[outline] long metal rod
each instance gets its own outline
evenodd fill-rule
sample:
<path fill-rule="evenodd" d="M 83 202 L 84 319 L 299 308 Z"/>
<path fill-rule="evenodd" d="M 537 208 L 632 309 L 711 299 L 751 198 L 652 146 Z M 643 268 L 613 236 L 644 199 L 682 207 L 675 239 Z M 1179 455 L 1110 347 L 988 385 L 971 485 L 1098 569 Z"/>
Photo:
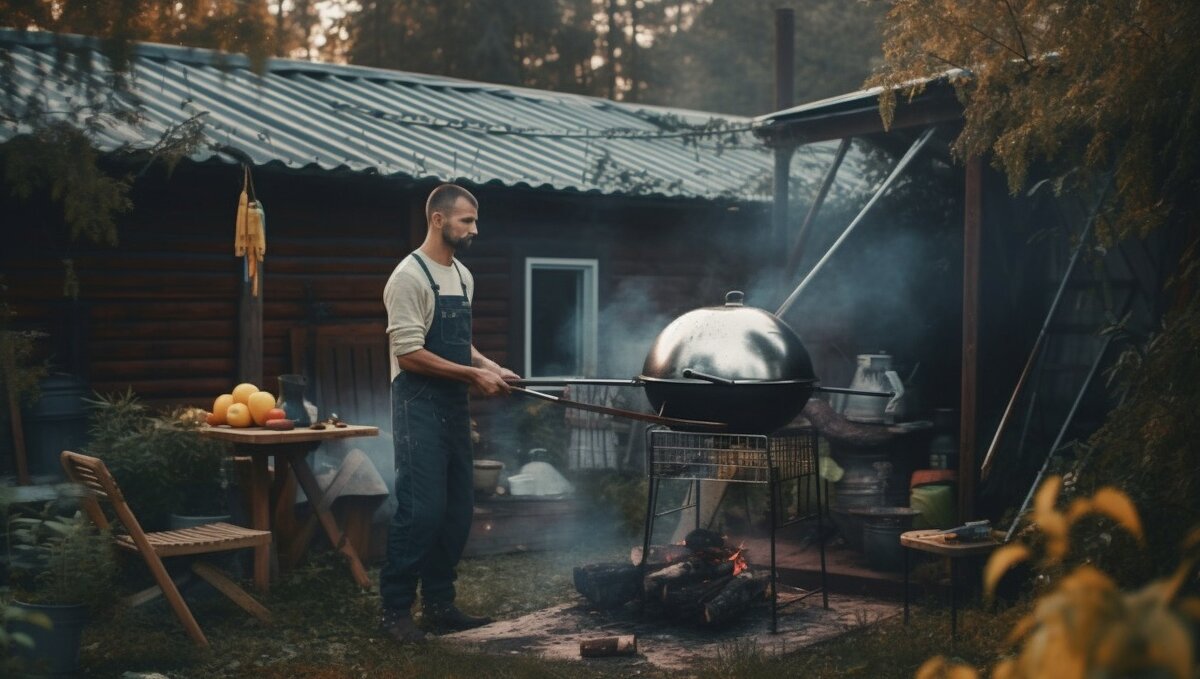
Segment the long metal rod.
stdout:
<path fill-rule="evenodd" d="M 728 424 L 719 422 L 695 420 L 667 417 L 587 403 L 573 401 L 518 386 L 511 386 L 513 393 L 518 393 L 561 405 L 566 407 L 669 426 L 684 427 L 722 431 L 728 429 Z"/>
<path fill-rule="evenodd" d="M 1012 538 L 1021 520 L 1023 515 L 1047 471 L 1055 453 L 1059 448 L 1090 385 L 1102 362 L 1115 335 L 1110 334 L 1106 338 L 1091 367 L 1072 405 L 1065 418 L 1040 470 L 1016 515 L 1003 541 L 1007 544 Z"/>
<path fill-rule="evenodd" d="M 785 269 L 785 280 L 789 280 L 794 277 L 799 266 L 804 250 L 805 239 L 812 224 L 819 213 L 836 177 L 838 171 L 851 144 L 852 137 L 845 137 L 841 141 L 832 161 L 797 233 L 795 241 Z"/>
<path fill-rule="evenodd" d="M 585 378 L 526 378 L 510 381 L 510 385 L 528 387 L 546 387 L 580 385 L 616 386 L 621 387 L 641 387 L 645 383 L 636 379 Z"/>
<path fill-rule="evenodd" d="M 782 316 L 790 309 L 813 278 L 829 260 L 850 234 L 863 220 L 879 200 L 892 186 L 912 161 L 931 139 L 938 127 L 934 126 L 924 131 L 904 154 L 888 176 L 850 223 L 821 259 L 817 262 L 800 283 L 792 292 L 775 313 L 776 316 Z"/>
<path fill-rule="evenodd" d="M 1012 415 L 1015 404 L 1029 376 L 1039 354 L 1064 292 L 1082 252 L 1086 245 L 1093 225 L 1100 208 L 1107 194 L 1107 185 L 1095 202 L 1076 247 L 1072 255 L 1041 328 L 996 429 L 995 433 L 982 462 L 980 473 L 981 480 L 987 478 L 994 463 L 994 456 Z"/>

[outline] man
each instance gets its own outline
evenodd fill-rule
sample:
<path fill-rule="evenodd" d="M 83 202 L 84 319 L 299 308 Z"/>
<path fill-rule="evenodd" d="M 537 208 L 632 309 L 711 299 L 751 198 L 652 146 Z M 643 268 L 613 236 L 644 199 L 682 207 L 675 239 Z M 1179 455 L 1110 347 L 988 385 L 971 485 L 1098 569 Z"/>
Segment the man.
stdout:
<path fill-rule="evenodd" d="M 473 276 L 453 255 L 469 247 L 477 232 L 478 202 L 467 189 L 445 183 L 431 192 L 426 205 L 427 235 L 420 248 L 401 261 L 390 276 L 384 291 L 390 349 L 393 356 L 391 394 L 396 465 L 396 512 L 389 528 L 387 562 L 380 575 L 384 630 L 399 642 L 422 641 L 426 636 L 414 623 L 410 611 L 420 582 L 425 622 L 440 630 L 462 630 L 486 624 L 490 619 L 467 615 L 454 606 L 456 568 L 468 536 L 473 512 L 473 466 L 468 409 L 468 388 L 489 397 L 511 392 L 506 380 L 519 377 L 480 354 L 471 343 Z"/>

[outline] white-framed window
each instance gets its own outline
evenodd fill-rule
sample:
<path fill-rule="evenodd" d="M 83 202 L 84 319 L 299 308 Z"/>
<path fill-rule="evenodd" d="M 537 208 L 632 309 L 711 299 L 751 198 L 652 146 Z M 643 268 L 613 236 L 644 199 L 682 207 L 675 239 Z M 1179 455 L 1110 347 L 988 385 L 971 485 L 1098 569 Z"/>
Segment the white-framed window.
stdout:
<path fill-rule="evenodd" d="M 530 377 L 556 377 L 589 376 L 596 370 L 598 298 L 597 284 L 598 261 L 594 259 L 527 258 L 525 268 L 525 321 L 524 362 L 526 375 Z"/>

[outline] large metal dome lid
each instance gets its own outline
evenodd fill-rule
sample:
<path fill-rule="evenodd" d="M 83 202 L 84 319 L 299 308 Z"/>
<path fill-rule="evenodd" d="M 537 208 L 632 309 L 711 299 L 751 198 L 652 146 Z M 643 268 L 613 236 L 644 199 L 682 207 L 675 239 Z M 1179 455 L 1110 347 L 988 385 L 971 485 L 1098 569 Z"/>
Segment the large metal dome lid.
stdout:
<path fill-rule="evenodd" d="M 688 369 L 729 380 L 746 381 L 787 381 L 815 379 L 810 357 L 795 332 L 778 317 L 762 309 L 743 305 L 744 294 L 738 290 L 727 293 L 725 305 L 695 309 L 678 317 L 662 330 L 653 343 L 645 361 L 642 378 L 666 380 L 685 379 L 683 370 Z"/>

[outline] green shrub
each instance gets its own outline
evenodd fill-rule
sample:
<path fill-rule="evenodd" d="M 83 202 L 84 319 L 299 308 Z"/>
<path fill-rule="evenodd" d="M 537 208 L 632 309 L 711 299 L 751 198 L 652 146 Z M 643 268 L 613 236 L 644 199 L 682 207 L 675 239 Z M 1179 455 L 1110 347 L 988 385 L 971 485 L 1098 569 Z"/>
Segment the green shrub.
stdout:
<path fill-rule="evenodd" d="M 226 512 L 224 463 L 227 453 L 221 443 L 200 438 L 195 431 L 199 425 L 180 411 L 155 416 L 128 390 L 122 393 L 90 400 L 92 414 L 87 452 L 103 460 L 113 474 L 143 527 L 155 529 L 165 526 L 168 514 L 211 515 Z"/>

